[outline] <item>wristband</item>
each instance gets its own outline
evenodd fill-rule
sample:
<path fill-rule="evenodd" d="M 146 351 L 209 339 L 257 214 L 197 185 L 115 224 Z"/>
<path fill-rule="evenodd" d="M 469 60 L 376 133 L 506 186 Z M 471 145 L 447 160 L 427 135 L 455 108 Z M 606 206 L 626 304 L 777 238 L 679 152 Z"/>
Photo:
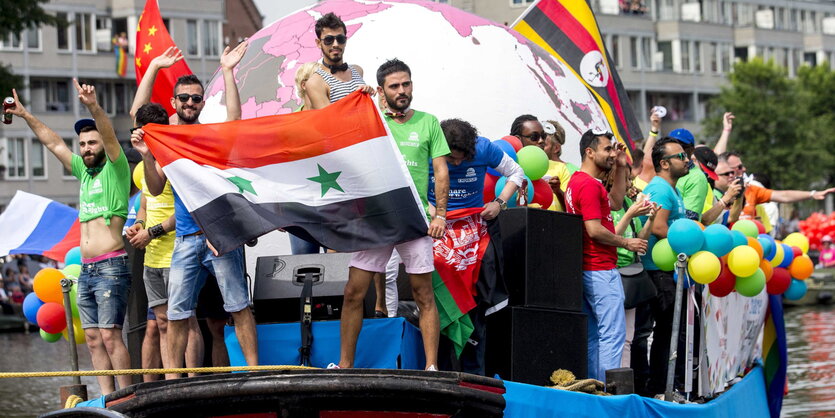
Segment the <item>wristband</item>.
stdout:
<path fill-rule="evenodd" d="M 659 134 L 659 132 L 650 130 L 649 135 L 650 136 L 656 136 L 656 138 Z"/>
<path fill-rule="evenodd" d="M 446 221 L 446 217 L 445 216 L 437 215 L 434 217 L 442 220 L 445 221 Z"/>
<path fill-rule="evenodd" d="M 149 236 L 153 239 L 155 239 L 165 234 L 165 230 L 161 224 L 158 224 L 153 226 L 148 229 Z"/>
<path fill-rule="evenodd" d="M 810 192 L 810 197 L 814 197 L 814 196 L 817 192 L 817 190 L 813 190 L 811 191 Z"/>
<path fill-rule="evenodd" d="M 135 223 L 140 224 L 142 225 L 143 229 L 146 227 L 146 224 L 144 220 L 139 219 L 135 221 Z"/>

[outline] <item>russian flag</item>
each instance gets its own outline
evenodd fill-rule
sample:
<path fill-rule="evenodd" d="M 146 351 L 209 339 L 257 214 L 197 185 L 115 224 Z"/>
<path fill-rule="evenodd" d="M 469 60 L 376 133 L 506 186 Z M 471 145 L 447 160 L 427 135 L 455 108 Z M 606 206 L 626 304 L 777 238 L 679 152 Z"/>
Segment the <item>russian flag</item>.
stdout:
<path fill-rule="evenodd" d="M 0 239 L 0 255 L 19 254 L 35 254 L 42 255 L 57 261 L 63 261 L 65 254 L 71 249 L 80 245 L 80 225 L 78 219 L 78 211 L 68 206 L 43 197 L 18 190 L 4 212 L 0 216 L 0 231 L 4 231 Z"/>

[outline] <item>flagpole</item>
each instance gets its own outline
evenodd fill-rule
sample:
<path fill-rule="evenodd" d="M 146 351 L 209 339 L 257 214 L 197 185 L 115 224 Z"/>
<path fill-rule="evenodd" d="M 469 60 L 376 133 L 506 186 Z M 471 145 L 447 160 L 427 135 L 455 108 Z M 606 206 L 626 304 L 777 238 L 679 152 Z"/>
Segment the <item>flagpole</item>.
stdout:
<path fill-rule="evenodd" d="M 516 20 L 510 25 L 508 26 L 511 28 L 515 27 L 519 22 L 523 20 L 526 15 L 534 8 L 537 7 L 538 3 L 542 0 L 535 0 Z"/>
<path fill-rule="evenodd" d="M 665 400 L 672 402 L 673 400 L 674 382 L 676 361 L 678 354 L 678 336 L 680 329 L 680 324 L 682 305 L 682 294 L 684 281 L 690 279 L 687 275 L 687 254 L 681 253 L 677 255 L 676 270 L 678 278 L 676 281 L 673 317 L 672 330 L 670 341 L 665 394 Z"/>

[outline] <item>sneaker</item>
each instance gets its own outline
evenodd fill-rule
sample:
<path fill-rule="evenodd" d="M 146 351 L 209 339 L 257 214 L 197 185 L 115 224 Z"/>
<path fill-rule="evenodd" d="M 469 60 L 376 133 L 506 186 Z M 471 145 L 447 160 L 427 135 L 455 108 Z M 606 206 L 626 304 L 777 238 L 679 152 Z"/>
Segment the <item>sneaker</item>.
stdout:
<path fill-rule="evenodd" d="M 388 316 L 385 312 L 377 310 L 376 309 L 374 316 L 374 318 L 387 318 Z"/>
<path fill-rule="evenodd" d="M 337 364 L 333 363 L 329 363 L 326 369 L 340 369 L 340 366 Z"/>
<path fill-rule="evenodd" d="M 426 368 L 425 371 L 439 371 L 437 367 L 433 364 Z"/>

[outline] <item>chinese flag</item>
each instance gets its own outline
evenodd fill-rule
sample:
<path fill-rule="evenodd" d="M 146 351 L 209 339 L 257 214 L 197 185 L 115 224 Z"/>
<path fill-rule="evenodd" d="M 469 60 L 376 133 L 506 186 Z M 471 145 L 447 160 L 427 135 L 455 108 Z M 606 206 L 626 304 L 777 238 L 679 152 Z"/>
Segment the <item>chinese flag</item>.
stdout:
<path fill-rule="evenodd" d="M 158 7 L 157 0 L 147 0 L 143 13 L 140 17 L 137 26 L 135 54 L 136 81 L 138 85 L 141 81 L 151 60 L 162 54 L 171 46 L 176 46 L 165 26 Z M 151 101 L 162 105 L 171 116 L 175 111 L 169 101 L 173 96 L 173 87 L 180 76 L 193 74 L 184 59 L 170 67 L 159 71 L 155 80 Z"/>

